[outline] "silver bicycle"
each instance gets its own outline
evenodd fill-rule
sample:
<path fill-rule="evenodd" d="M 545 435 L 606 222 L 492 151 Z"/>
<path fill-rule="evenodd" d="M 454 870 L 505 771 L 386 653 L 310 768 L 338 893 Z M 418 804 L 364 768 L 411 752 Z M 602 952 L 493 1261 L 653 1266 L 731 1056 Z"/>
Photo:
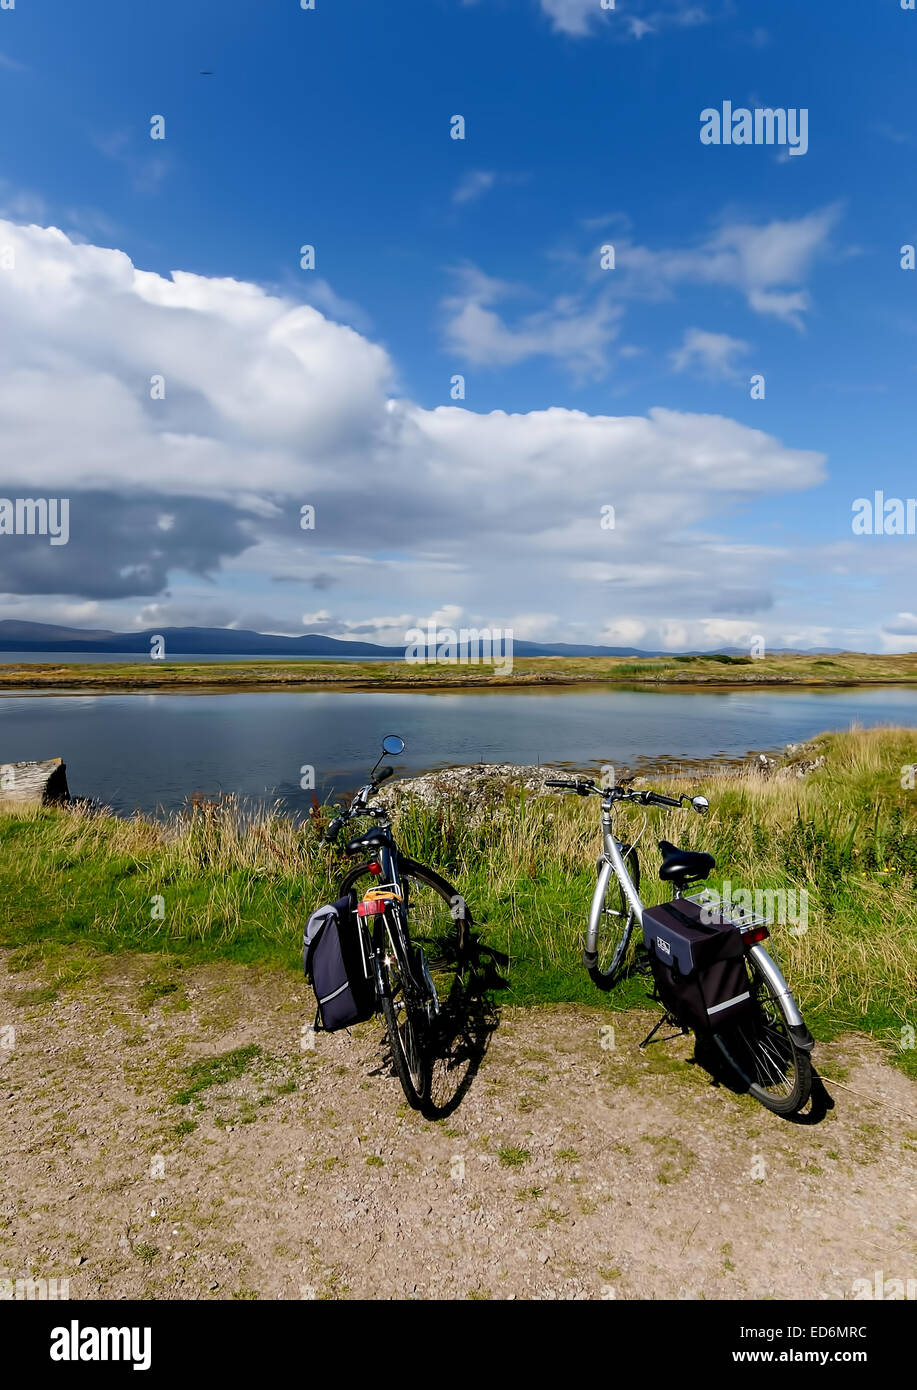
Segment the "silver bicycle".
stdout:
<path fill-rule="evenodd" d="M 779 1114 L 794 1114 L 808 1103 L 812 1086 L 811 1052 L 815 1044 L 778 965 L 762 944 L 769 934 L 767 921 L 763 916 L 735 914 L 728 921 L 741 935 L 753 1006 L 741 1020 L 711 1033 L 712 1040 L 750 1093 L 767 1108 Z M 588 779 L 547 781 L 547 786 L 585 796 L 601 796 L 603 851 L 597 865 L 597 881 L 589 916 L 583 962 L 597 987 L 608 991 L 635 969 L 649 974 L 649 960 L 639 932 L 634 940 L 634 924 L 643 925 L 644 905 L 639 893 L 640 871 L 637 847 L 647 823 L 633 845 L 617 838 L 613 829 L 614 808 L 623 802 L 649 807 L 689 807 L 704 814 L 710 807 L 705 796 L 672 797 L 648 790 L 636 790 L 618 785 L 604 789 Z M 686 887 L 704 881 L 716 865 L 710 854 L 681 850 L 666 840 L 658 842 L 663 858 L 658 876 L 671 885 L 673 900 L 686 897 Z M 703 894 L 690 900 L 703 905 Z"/>

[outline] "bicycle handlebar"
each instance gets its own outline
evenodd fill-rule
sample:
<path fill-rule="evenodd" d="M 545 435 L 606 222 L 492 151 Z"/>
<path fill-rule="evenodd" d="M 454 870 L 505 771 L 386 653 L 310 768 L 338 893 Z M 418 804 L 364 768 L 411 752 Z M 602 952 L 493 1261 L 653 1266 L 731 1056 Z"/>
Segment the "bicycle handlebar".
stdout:
<path fill-rule="evenodd" d="M 368 815 L 386 815 L 383 807 L 368 806 L 369 796 L 378 790 L 378 783 L 385 780 L 392 775 L 393 770 L 385 767 L 374 780 L 359 788 L 353 798 L 349 807 L 332 820 L 322 838 L 322 844 L 331 844 L 336 840 L 345 824 L 352 819 Z"/>
<path fill-rule="evenodd" d="M 692 799 L 685 794 L 679 797 L 671 797 L 650 790 L 638 791 L 619 786 L 604 788 L 597 787 L 594 782 L 583 779 L 570 780 L 550 779 L 545 782 L 544 786 L 577 793 L 582 796 L 593 794 L 608 796 L 613 800 L 630 800 L 638 804 L 680 808 Z"/>
<path fill-rule="evenodd" d="M 544 785 L 550 787 L 572 791 L 580 795 L 586 795 L 599 790 L 594 783 L 583 780 L 562 780 L 552 779 L 546 781 Z"/>

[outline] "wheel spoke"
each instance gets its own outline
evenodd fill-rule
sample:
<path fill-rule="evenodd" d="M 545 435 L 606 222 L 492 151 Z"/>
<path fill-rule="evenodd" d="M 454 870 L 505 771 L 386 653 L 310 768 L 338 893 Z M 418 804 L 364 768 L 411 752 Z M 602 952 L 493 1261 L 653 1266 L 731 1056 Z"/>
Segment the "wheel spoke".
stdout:
<path fill-rule="evenodd" d="M 791 1113 L 804 1105 L 810 1095 L 811 1075 L 808 1057 L 796 1048 L 777 1000 L 772 994 L 751 960 L 747 962 L 750 987 L 754 996 L 753 1009 L 747 1018 L 714 1037 L 725 1057 L 750 1090 L 764 1105 L 781 1113 Z"/>

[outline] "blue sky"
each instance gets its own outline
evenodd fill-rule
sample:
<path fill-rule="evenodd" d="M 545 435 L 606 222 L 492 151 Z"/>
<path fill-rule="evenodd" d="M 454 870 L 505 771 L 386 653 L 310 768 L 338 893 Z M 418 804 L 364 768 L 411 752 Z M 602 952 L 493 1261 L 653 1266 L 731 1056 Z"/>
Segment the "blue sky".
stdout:
<path fill-rule="evenodd" d="M 851 537 L 851 501 L 864 494 L 913 495 L 917 273 L 900 269 L 898 248 L 917 239 L 917 15 L 888 0 L 862 6 L 620 0 L 610 13 L 595 0 L 362 0 L 271 3 L 19 4 L 0 14 L 0 211 L 12 227 L 61 228 L 69 245 L 117 249 L 141 272 L 201 277 L 177 303 L 141 287 L 142 313 L 118 317 L 131 293 L 113 267 L 74 251 L 73 308 L 36 247 L 2 282 L 9 373 L 25 369 L 8 420 L 4 496 L 69 490 L 75 526 L 70 545 L 33 555 L 39 538 L 0 537 L 4 616 L 121 627 L 195 621 L 400 639 L 400 629 L 433 614 L 514 624 L 520 635 L 658 646 L 740 644 L 759 631 L 773 644 L 913 648 L 912 536 Z M 334 422 L 292 409 L 285 436 L 255 403 L 251 417 L 222 398 L 219 368 L 277 386 L 271 322 L 308 302 L 322 313 L 287 389 L 337 411 Z M 723 104 L 807 109 L 809 150 L 701 145 L 699 112 Z M 187 467 L 156 461 L 179 434 L 236 456 L 193 482 Z M 248 340 L 237 311 L 220 302 L 219 280 L 258 287 L 271 307 Z M 87 400 L 92 366 L 101 410 L 120 423 L 128 457 L 120 470 Z M 168 417 L 140 399 L 159 353 L 167 379 Z M 62 441 L 36 458 L 45 415 L 61 415 Z M 319 499 L 315 534 L 297 533 L 297 500 Z M 602 502 L 616 506 L 616 532 L 600 534 L 593 518 Z M 584 449 L 576 413 L 609 422 Z M 310 370 L 311 352 L 337 364 L 333 381 Z M 301 244 L 316 246 L 316 271 L 299 269 Z M 766 399 L 749 399 L 751 374 L 764 374 Z M 615 271 L 599 268 L 601 245 L 615 245 Z M 212 379 L 200 366 L 214 320 Z M 521 416 L 509 440 L 494 410 Z M 465 401 L 449 399 L 453 374 L 465 376 Z M 152 115 L 165 116 L 166 139 L 149 139 Z M 626 421 L 651 422 L 631 449 Z M 465 116 L 466 139 L 450 139 L 452 115 Z"/>

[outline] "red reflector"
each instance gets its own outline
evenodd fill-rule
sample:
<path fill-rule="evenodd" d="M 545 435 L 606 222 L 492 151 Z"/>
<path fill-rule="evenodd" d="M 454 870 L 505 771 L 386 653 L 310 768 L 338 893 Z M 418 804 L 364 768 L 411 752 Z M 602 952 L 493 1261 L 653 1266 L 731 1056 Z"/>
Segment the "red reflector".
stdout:
<path fill-rule="evenodd" d="M 769 933 L 768 929 L 765 925 L 761 925 L 742 931 L 742 937 L 745 945 L 755 944 L 769 937 Z"/>
<path fill-rule="evenodd" d="M 378 875 L 382 873 L 381 865 L 376 862 L 371 862 L 368 867 L 369 872 L 374 875 Z"/>
<path fill-rule="evenodd" d="M 357 907 L 357 915 L 363 917 L 379 915 L 383 913 L 385 909 L 385 903 L 373 900 L 369 900 L 360 902 Z"/>

